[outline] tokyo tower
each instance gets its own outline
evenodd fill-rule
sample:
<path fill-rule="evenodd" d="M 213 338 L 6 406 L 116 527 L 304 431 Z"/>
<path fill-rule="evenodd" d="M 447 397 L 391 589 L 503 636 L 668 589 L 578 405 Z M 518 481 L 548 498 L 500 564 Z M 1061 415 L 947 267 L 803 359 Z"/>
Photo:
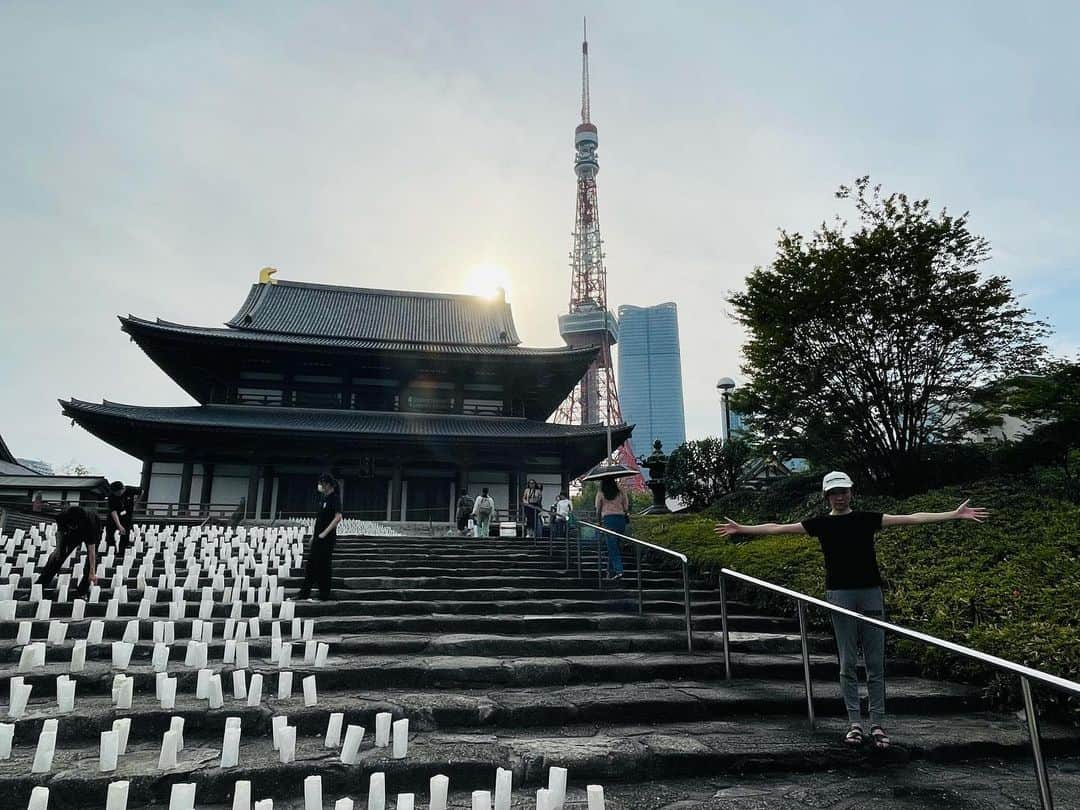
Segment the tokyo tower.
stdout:
<path fill-rule="evenodd" d="M 582 91 L 581 122 L 575 129 L 575 154 L 574 169 L 577 179 L 576 216 L 570 257 L 571 277 L 569 311 L 559 318 L 560 334 L 569 347 L 600 346 L 601 350 L 582 378 L 555 414 L 554 421 L 561 424 L 597 424 L 618 425 L 623 423 L 614 374 L 611 349 L 618 339 L 618 322 L 607 306 L 607 280 L 598 214 L 596 177 L 599 167 L 597 156 L 598 139 L 597 128 L 590 120 L 590 103 L 587 33 L 582 42 Z M 619 448 L 611 448 L 609 431 L 608 461 L 616 461 L 635 470 L 639 469 L 628 440 Z M 644 488 L 644 480 L 638 474 L 631 483 L 636 488 Z"/>

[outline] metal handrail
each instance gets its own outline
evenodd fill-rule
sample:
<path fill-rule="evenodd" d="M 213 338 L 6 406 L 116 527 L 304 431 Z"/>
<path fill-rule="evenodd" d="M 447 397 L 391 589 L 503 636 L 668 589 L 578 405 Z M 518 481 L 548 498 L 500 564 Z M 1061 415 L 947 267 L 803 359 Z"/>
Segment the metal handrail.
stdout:
<path fill-rule="evenodd" d="M 688 653 L 694 651 L 692 623 L 691 596 L 689 582 L 689 559 L 685 554 L 626 535 L 586 521 L 579 521 L 579 525 L 587 526 L 596 531 L 613 536 L 619 540 L 634 544 L 637 573 L 637 582 L 639 615 L 644 614 L 644 594 L 641 563 L 641 548 L 663 553 L 676 559 L 680 562 L 683 580 L 684 610 Z M 600 575 L 600 554 L 598 549 L 597 558 L 598 580 Z"/>
<path fill-rule="evenodd" d="M 686 555 L 668 548 L 650 543 L 627 535 L 622 534 L 595 524 L 585 521 L 579 521 L 580 525 L 585 525 L 597 530 L 614 535 L 621 539 L 649 549 L 663 553 L 676 558 L 682 563 L 688 563 L 688 558 Z"/>
<path fill-rule="evenodd" d="M 1035 709 L 1031 685 L 1033 681 L 1080 697 L 1080 683 L 1047 673 L 949 641 L 844 608 L 815 597 L 723 567 L 720 572 L 723 649 L 726 679 L 731 679 L 731 674 L 725 577 L 729 577 L 796 600 L 799 621 L 808 717 L 811 729 L 815 726 L 812 683 L 810 672 L 805 606 L 814 605 L 835 614 L 844 615 L 913 640 L 937 647 L 1019 676 L 1039 789 L 1041 807 L 1045 810 L 1053 810 L 1053 805 L 1041 742 L 1038 717 Z"/>

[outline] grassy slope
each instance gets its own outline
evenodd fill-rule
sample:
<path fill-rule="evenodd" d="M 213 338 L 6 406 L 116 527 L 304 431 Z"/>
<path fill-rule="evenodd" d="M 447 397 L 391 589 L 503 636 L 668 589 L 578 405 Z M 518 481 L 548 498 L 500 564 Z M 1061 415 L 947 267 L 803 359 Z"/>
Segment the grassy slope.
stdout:
<path fill-rule="evenodd" d="M 1025 490 L 1022 484 L 1009 480 L 995 480 L 941 490 L 906 499 L 856 496 L 855 508 L 897 513 L 951 510 L 965 498 L 993 510 L 988 523 L 964 521 L 883 530 L 877 537 L 878 558 L 886 585 L 887 610 L 892 621 L 1068 678 L 1080 681 L 1080 506 Z M 823 594 L 823 570 L 817 541 L 803 536 L 719 539 L 710 530 L 721 514 L 743 523 L 798 521 L 823 510 L 823 502 L 810 483 L 767 495 L 741 494 L 730 496 L 703 514 L 634 519 L 634 535 L 685 552 L 704 570 L 724 566 L 819 596 Z M 899 643 L 901 653 L 919 660 L 928 675 L 984 680 L 987 673 L 924 646 Z M 1020 689 L 1013 678 L 988 678 L 989 685 L 999 699 L 1012 701 Z"/>

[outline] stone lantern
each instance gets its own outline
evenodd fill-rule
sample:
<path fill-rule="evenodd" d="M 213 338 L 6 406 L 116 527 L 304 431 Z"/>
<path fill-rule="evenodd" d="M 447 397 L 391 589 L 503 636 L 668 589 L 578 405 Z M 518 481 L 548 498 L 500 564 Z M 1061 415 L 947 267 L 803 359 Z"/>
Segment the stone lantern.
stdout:
<path fill-rule="evenodd" d="M 647 485 L 653 493 L 653 503 L 641 513 L 646 515 L 653 514 L 666 514 L 670 512 L 666 505 L 666 482 L 664 476 L 669 458 L 662 450 L 662 443 L 659 439 L 653 442 L 653 451 L 649 456 L 638 458 L 638 463 L 649 471 L 649 478 Z"/>

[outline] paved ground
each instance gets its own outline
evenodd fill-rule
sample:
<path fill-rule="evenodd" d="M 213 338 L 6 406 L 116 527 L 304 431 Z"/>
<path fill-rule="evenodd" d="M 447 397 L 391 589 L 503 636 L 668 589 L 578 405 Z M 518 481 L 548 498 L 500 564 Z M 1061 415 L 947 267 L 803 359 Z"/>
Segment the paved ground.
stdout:
<path fill-rule="evenodd" d="M 444 772 L 456 794 L 455 809 L 470 808 L 469 791 L 492 786 L 495 767 L 510 767 L 521 790 L 513 810 L 532 810 L 550 765 L 568 767 L 576 801 L 587 783 L 607 786 L 610 810 L 809 808 L 1035 808 L 1037 796 L 1025 724 L 1014 712 L 989 712 L 979 690 L 916 678 L 904 661 L 889 661 L 890 727 L 896 745 L 885 755 L 844 749 L 834 653 L 828 636 L 810 637 L 818 731 L 808 729 L 797 625 L 791 615 L 761 615 L 735 600 L 728 601 L 734 679 L 728 682 L 716 628 L 722 625 L 715 591 L 694 581 L 695 652 L 687 655 L 681 581 L 666 570 L 643 568 L 647 613 L 639 617 L 635 588 L 597 587 L 560 570 L 561 562 L 528 543 L 343 538 L 338 549 L 336 603 L 297 603 L 296 617 L 316 619 L 316 639 L 331 644 L 330 665 L 315 669 L 303 663 L 303 646 L 293 645 L 293 697 L 277 699 L 278 666 L 270 661 L 271 619 L 263 620 L 260 637 L 249 640 L 248 678 L 259 672 L 267 679 L 257 707 L 231 695 L 233 662 L 224 662 L 230 616 L 254 617 L 262 606 L 213 590 L 215 630 L 207 668 L 222 674 L 225 706 L 212 710 L 195 696 L 197 670 L 182 663 L 195 623 L 191 610 L 174 622 L 176 637 L 168 669 L 179 685 L 176 707 L 165 711 L 154 697 L 152 621 L 167 618 L 171 593 L 155 592 L 145 609 L 136 600 L 141 585 L 134 570 L 127 572 L 128 599 L 106 620 L 106 601 L 86 605 L 85 619 L 70 620 L 71 603 L 53 603 L 50 620 L 67 621 L 66 642 L 48 645 L 48 664 L 23 676 L 34 692 L 26 716 L 17 723 L 13 757 L 0 763 L 0 810 L 24 808 L 35 785 L 50 787 L 50 810 L 102 809 L 108 782 L 129 780 L 129 808 L 165 808 L 172 783 L 195 782 L 199 810 L 229 810 L 236 780 L 251 780 L 259 799 L 273 797 L 276 810 L 301 810 L 303 778 L 321 774 L 326 807 L 345 794 L 362 800 L 371 773 L 384 772 L 391 792 L 414 791 L 418 810 L 426 809 L 429 777 Z M 346 766 L 322 742 L 330 711 L 342 711 L 346 722 L 371 729 L 378 711 L 411 719 L 409 758 L 395 761 L 366 741 L 355 764 Z M 1054 776 L 1059 808 L 1080 808 L 1080 770 L 1067 766 L 1080 752 L 1080 731 L 1044 720 L 1044 745 L 1058 763 Z M 138 610 L 145 610 L 128 675 L 134 679 L 135 695 L 130 710 L 113 707 L 112 640 L 122 637 Z M 61 715 L 55 702 L 56 677 L 69 671 L 75 640 L 88 636 L 91 621 L 103 621 L 105 639 L 86 646 L 87 666 L 72 676 L 79 686 L 75 710 Z M 121 715 L 132 719 L 128 749 L 115 772 L 99 772 L 99 737 Z M 0 622 L 0 703 L 22 656 L 14 622 Z M 174 716 L 185 718 L 185 745 L 178 768 L 163 773 L 157 767 L 162 736 Z M 297 760 L 282 766 L 269 741 L 273 716 L 286 716 L 297 731 Z M 57 751 L 50 773 L 30 773 L 34 750 L 44 720 L 58 721 Z M 239 717 L 243 730 L 239 766 L 219 768 L 224 722 Z M 188 608 L 201 599 L 210 576 L 186 584 L 189 557 L 177 555 Z M 38 606 L 22 600 L 17 609 L 37 640 L 46 640 L 50 622 L 32 619 Z M 318 706 L 304 707 L 298 684 L 308 674 L 318 678 Z M 286 638 L 292 629 L 286 620 L 277 626 Z M 149 578 L 164 574 L 156 561 Z M 18 595 L 30 596 L 24 577 Z"/>
<path fill-rule="evenodd" d="M 943 765 L 925 762 L 913 763 L 903 769 L 870 767 L 857 774 L 830 772 L 790 775 L 772 774 L 758 777 L 703 779 L 648 785 L 607 785 L 608 810 L 785 810 L 853 810 L 860 807 L 881 810 L 1037 810 L 1039 803 L 1033 765 L 1029 762 L 991 760 Z M 1051 787 L 1057 809 L 1080 809 L 1080 762 L 1073 760 L 1050 765 Z"/>
<path fill-rule="evenodd" d="M 903 768 L 869 766 L 860 773 L 773 774 L 757 776 L 666 781 L 662 783 L 613 784 L 605 785 L 606 810 L 823 810 L 1039 810 L 1036 782 L 1030 762 L 988 760 L 946 765 L 922 762 Z M 1070 810 L 1080 807 L 1080 761 L 1062 761 L 1050 766 L 1051 785 L 1057 809 Z M 535 806 L 535 791 L 517 791 L 513 801 L 513 810 L 532 810 Z M 572 789 L 565 810 L 586 810 L 583 790 Z M 470 810 L 471 796 L 460 792 L 451 796 L 451 810 Z M 275 810 L 304 810 L 303 802 L 275 800 Z M 200 805 L 201 810 L 227 810 L 231 805 Z M 417 796 L 416 807 L 426 807 L 426 796 Z M 326 795 L 324 805 L 331 808 L 334 796 Z M 387 808 L 394 808 L 393 797 L 388 797 Z M 363 806 L 361 797 L 357 795 L 357 809 Z"/>

